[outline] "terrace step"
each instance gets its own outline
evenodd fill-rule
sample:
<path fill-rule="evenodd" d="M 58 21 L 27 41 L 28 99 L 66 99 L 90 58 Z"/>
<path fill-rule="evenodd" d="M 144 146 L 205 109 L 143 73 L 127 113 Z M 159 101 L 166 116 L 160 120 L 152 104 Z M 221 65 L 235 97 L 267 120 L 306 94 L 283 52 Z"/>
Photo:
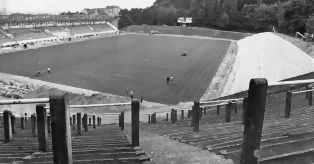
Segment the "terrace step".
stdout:
<path fill-rule="evenodd" d="M 276 158 L 278 156 L 284 156 L 290 153 L 312 149 L 314 148 L 314 145 L 310 144 L 314 141 L 314 137 L 310 137 L 312 138 L 307 138 L 303 139 L 290 141 L 279 143 L 269 145 L 261 146 L 261 150 L 259 154 L 259 159 L 267 158 L 268 159 Z M 224 156 L 227 158 L 231 157 L 232 159 L 239 159 L 241 154 L 241 150 L 236 150 L 238 151 L 227 152 L 227 154 L 231 154 L 231 156 Z M 238 163 L 240 162 L 238 160 L 233 162 Z"/>
<path fill-rule="evenodd" d="M 151 161 L 141 149 L 140 147 L 136 148 L 132 147 L 124 133 L 115 125 L 103 125 L 96 128 L 97 129 L 92 129 L 88 132 L 83 134 L 83 136 L 74 135 L 78 132 L 72 129 L 72 156 L 75 163 L 115 163 L 119 164 L 125 163 L 136 164 L 145 162 L 146 161 Z M 14 161 L 21 161 L 27 163 L 53 163 L 53 157 L 52 148 L 51 137 L 48 137 L 49 148 L 47 152 L 38 152 L 38 141 L 37 137 L 31 136 L 31 130 L 25 130 L 17 129 L 17 133 L 13 135 L 14 140 L 12 142 L 4 143 L 0 143 L 0 161 L 10 163 Z"/>

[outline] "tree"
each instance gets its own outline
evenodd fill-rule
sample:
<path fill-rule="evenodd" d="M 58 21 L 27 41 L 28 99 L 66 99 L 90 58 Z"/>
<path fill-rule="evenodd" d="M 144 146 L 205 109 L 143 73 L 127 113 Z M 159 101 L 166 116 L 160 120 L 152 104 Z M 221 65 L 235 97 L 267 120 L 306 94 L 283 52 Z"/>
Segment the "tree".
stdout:
<path fill-rule="evenodd" d="M 279 25 L 281 31 L 293 34 L 296 32 L 298 32 L 302 33 L 306 32 L 306 24 L 309 18 L 309 16 L 313 14 L 313 8 L 314 10 L 313 3 L 308 1 L 307 2 L 296 0 L 292 0 L 286 7 L 285 5 L 284 17 L 284 21 L 282 21 Z"/>
<path fill-rule="evenodd" d="M 129 12 L 127 9 L 123 9 L 125 10 L 121 10 L 120 13 L 121 16 L 118 23 L 118 28 L 120 29 L 124 27 L 129 26 L 134 24 L 134 21 L 133 21 Z"/>
<path fill-rule="evenodd" d="M 278 24 L 277 18 L 276 18 L 278 10 L 277 5 L 270 5 L 262 4 L 258 6 L 257 6 L 254 11 L 253 22 L 253 28 L 259 31 L 267 31 L 270 25 L 271 26 L 277 26 Z"/>

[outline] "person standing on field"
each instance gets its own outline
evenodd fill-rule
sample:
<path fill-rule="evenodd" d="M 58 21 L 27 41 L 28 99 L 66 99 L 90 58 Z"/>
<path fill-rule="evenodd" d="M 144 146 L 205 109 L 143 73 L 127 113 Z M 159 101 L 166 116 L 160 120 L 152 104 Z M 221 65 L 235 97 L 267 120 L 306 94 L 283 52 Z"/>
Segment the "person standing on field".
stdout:
<path fill-rule="evenodd" d="M 130 98 L 133 99 L 133 91 L 131 89 L 130 94 Z"/>
<path fill-rule="evenodd" d="M 143 100 L 143 92 L 141 95 L 141 102 L 140 100 L 141 104 Z"/>

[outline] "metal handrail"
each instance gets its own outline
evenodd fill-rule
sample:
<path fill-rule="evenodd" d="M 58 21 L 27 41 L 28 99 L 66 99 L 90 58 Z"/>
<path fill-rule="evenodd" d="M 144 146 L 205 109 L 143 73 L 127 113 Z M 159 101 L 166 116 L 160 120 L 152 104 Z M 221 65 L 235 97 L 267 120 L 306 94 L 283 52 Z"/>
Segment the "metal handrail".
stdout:
<path fill-rule="evenodd" d="M 245 98 L 237 98 L 239 99 L 234 99 L 220 100 L 208 101 L 200 102 L 200 104 L 214 103 L 226 102 L 233 101 L 240 101 L 244 99 Z"/>
<path fill-rule="evenodd" d="M 71 105 L 68 107 L 73 108 L 83 108 L 94 107 L 98 107 L 113 106 L 122 106 L 131 105 L 131 102 L 127 103 L 119 103 L 103 104 L 95 104 L 79 105 Z M 50 105 L 49 107 L 45 107 L 46 109 L 50 109 Z"/>
<path fill-rule="evenodd" d="M 28 104 L 43 103 L 49 103 L 49 98 L 38 98 L 36 99 L 24 99 L 8 100 L 0 100 L 0 105 L 6 105 L 21 104 Z"/>
<path fill-rule="evenodd" d="M 218 104 L 204 105 L 199 107 L 208 107 L 216 106 L 220 105 L 218 106 L 223 105 L 227 105 L 229 103 L 220 103 L 222 104 Z"/>
<path fill-rule="evenodd" d="M 310 90 L 306 90 L 300 91 L 292 92 L 292 94 L 295 94 L 307 92 L 314 91 L 314 89 Z"/>
<path fill-rule="evenodd" d="M 273 86 L 288 85 L 301 84 L 305 84 L 314 83 L 314 79 L 307 79 L 305 80 L 298 80 L 290 81 L 276 82 L 269 84 L 267 85 L 269 86 Z"/>

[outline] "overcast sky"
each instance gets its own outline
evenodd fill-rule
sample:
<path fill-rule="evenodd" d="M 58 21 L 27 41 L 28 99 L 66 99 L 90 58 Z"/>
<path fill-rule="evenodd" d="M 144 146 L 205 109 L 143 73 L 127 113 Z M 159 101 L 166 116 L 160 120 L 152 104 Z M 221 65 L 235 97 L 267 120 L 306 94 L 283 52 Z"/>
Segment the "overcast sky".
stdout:
<path fill-rule="evenodd" d="M 0 0 L 0 9 L 5 7 L 8 13 L 17 12 L 27 12 L 27 13 L 31 12 L 36 13 L 38 12 L 57 13 L 65 11 L 80 11 L 84 8 L 103 8 L 107 6 L 114 5 L 120 6 L 120 7 L 124 9 L 125 8 L 129 9 L 132 8 L 144 8 L 152 5 L 155 1 L 156 0 Z"/>

